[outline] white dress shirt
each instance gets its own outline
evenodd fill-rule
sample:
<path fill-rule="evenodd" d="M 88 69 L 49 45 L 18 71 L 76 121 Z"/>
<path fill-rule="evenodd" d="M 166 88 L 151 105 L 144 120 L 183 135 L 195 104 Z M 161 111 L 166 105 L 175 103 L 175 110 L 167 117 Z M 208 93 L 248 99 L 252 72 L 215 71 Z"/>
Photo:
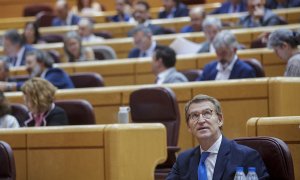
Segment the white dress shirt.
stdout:
<path fill-rule="evenodd" d="M 229 78 L 234 65 L 238 58 L 236 54 L 232 60 L 231 60 L 229 64 L 227 63 L 223 64 L 219 62 L 218 63 L 216 68 L 218 71 L 217 76 L 216 74 L 216 79 L 214 80 L 228 80 Z"/>
<path fill-rule="evenodd" d="M 205 164 L 207 172 L 207 180 L 212 180 L 215 166 L 219 149 L 222 141 L 222 135 L 220 135 L 220 136 L 217 140 L 206 152 L 210 152 L 210 153 L 206 160 L 205 159 Z M 200 145 L 200 150 L 202 154 L 203 151 Z"/>

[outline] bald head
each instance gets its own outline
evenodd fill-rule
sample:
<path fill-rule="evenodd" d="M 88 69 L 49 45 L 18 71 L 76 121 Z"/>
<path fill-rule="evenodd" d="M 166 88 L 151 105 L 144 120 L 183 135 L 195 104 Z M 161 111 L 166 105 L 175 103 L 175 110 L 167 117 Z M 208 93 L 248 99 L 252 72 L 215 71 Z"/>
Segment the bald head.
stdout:
<path fill-rule="evenodd" d="M 196 8 L 192 8 L 189 13 L 191 24 L 192 27 L 194 31 L 202 31 L 202 24 L 206 16 L 206 14 L 203 8 L 201 7 L 194 7 Z"/>
<path fill-rule="evenodd" d="M 78 32 L 81 37 L 85 37 L 90 36 L 93 32 L 93 24 L 90 20 L 86 18 L 83 18 L 79 21 L 78 26 Z"/>

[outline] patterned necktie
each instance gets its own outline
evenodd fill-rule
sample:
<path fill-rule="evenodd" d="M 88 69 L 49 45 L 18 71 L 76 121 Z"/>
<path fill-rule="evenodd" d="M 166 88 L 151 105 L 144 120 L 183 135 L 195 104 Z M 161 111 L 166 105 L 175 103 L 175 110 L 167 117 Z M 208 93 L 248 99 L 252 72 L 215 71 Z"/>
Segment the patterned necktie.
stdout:
<path fill-rule="evenodd" d="M 198 180 L 207 180 L 207 172 L 205 164 L 205 161 L 209 155 L 209 152 L 202 152 L 198 168 Z"/>

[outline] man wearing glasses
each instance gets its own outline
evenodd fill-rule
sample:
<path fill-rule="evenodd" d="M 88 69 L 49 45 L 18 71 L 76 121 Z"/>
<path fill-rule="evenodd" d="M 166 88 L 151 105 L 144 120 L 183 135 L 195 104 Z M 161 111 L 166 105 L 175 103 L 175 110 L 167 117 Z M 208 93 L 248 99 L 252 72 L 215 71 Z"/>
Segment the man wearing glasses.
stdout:
<path fill-rule="evenodd" d="M 185 110 L 186 120 L 188 129 L 198 141 L 199 145 L 195 148 L 190 149 L 181 153 L 178 157 L 170 173 L 167 178 L 169 180 L 205 180 L 234 179 L 236 168 L 240 166 L 246 168 L 251 167 L 255 167 L 259 179 L 267 179 L 269 176 L 263 161 L 258 152 L 248 147 L 238 144 L 234 141 L 226 139 L 222 133 L 223 117 L 219 101 L 212 97 L 205 95 L 197 95 L 185 105 Z"/>

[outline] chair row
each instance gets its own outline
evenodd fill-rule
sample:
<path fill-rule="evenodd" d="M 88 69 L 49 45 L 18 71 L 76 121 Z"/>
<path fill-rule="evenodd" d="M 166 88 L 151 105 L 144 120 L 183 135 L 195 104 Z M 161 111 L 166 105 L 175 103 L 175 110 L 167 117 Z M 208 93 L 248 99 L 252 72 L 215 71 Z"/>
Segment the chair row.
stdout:
<path fill-rule="evenodd" d="M 17 176 L 17 180 L 51 180 L 55 179 L 59 180 L 68 179 L 79 180 L 83 179 L 100 180 L 132 180 L 137 179 L 154 180 L 154 169 L 157 164 L 164 161 L 167 155 L 166 148 L 166 132 L 163 124 L 134 124 L 120 125 L 116 124 L 114 125 L 100 125 L 78 126 L 50 127 L 38 128 L 2 129 L 0 133 L 0 139 L 10 144 L 14 152 Z"/>
<path fill-rule="evenodd" d="M 196 82 L 177 84 L 169 84 L 164 86 L 169 87 L 175 92 L 179 106 L 181 117 L 181 123 L 179 137 L 179 146 L 183 150 L 195 145 L 194 139 L 187 131 L 183 108 L 185 103 L 198 93 L 207 94 L 215 97 L 220 100 L 222 105 L 225 119 L 224 132 L 229 138 L 241 137 L 246 135 L 246 122 L 250 117 L 271 116 L 298 115 L 300 102 L 294 100 L 299 98 L 300 78 L 260 78 L 258 79 L 232 80 L 224 81 Z M 156 86 L 157 85 L 136 85 L 134 86 L 123 86 L 96 88 L 65 90 L 58 90 L 56 97 L 57 100 L 77 99 L 84 99 L 90 102 L 94 109 L 96 120 L 96 124 L 108 124 L 117 122 L 117 114 L 120 106 L 129 105 L 129 97 L 132 92 L 140 88 Z M 23 103 L 22 94 L 18 92 L 4 94 L 12 103 Z"/>
<path fill-rule="evenodd" d="M 248 28 L 237 29 L 231 30 L 237 38 L 238 42 L 243 43 L 246 47 L 250 47 L 251 42 L 255 40 L 257 36 L 264 32 L 270 32 L 279 29 L 283 28 L 290 29 L 298 29 L 300 25 L 298 24 L 292 24 L 288 25 L 274 26 L 266 27 L 262 27 L 250 29 Z M 124 58 L 128 57 L 128 54 L 133 47 L 134 47 L 133 43 L 133 39 L 128 37 L 129 38 L 124 38 L 108 39 L 102 42 L 95 42 L 85 43 L 82 45 L 92 47 L 104 45 L 109 46 L 114 49 L 116 53 L 118 58 Z M 185 38 L 198 43 L 203 42 L 206 40 L 203 32 L 197 32 L 193 33 L 183 33 L 164 35 L 158 35 L 153 37 L 157 42 L 159 44 L 164 45 L 168 45 L 177 38 L 180 37 Z M 51 43 L 49 44 L 39 44 L 35 45 L 36 48 L 44 50 L 55 50 L 62 55 L 64 54 L 63 43 Z M 3 47 L 0 47 L 0 54 L 3 55 Z M 66 62 L 66 59 L 61 59 L 61 62 Z M 120 27 L 119 30 L 123 28 Z"/>
<path fill-rule="evenodd" d="M 133 23 L 123 22 L 119 22 L 117 23 L 99 23 L 94 26 L 95 31 L 106 31 L 111 33 L 115 37 L 127 37 L 129 30 L 133 28 L 137 24 Z M 184 26 L 190 23 L 190 17 L 180 17 L 182 18 L 164 19 L 157 19 L 151 20 L 151 23 L 157 25 L 176 30 L 177 32 Z M 300 19 L 299 20 L 300 8 L 290 8 L 288 9 L 282 9 L 274 10 L 275 13 L 285 18 L 289 24 L 294 23 L 299 23 Z M 69 31 L 77 30 L 77 26 L 63 26 L 59 27 L 46 27 L 40 28 L 41 35 L 54 34 L 64 34 Z M 0 29 L 6 29 L 13 26 L 21 28 L 19 33 L 21 33 L 25 23 L 24 21 L 33 21 L 32 16 L 27 18 L 13 19 L 6 19 L 3 23 L 3 25 L 0 24 Z M 221 19 L 222 22 L 230 22 L 234 23 L 238 22 L 239 18 L 246 13 L 235 13 L 233 14 L 210 15 L 208 16 L 213 16 Z M 99 22 L 105 17 L 101 15 L 93 17 Z M 15 20 L 15 22 L 19 22 L 23 26 L 15 25 L 9 23 L 14 22 L 10 20 Z M 0 36 L 4 35 L 4 30 L 0 31 Z M 97 20 L 98 18 L 101 20 Z"/>
<path fill-rule="evenodd" d="M 151 69 L 151 58 L 144 58 L 142 59 L 130 59 L 107 61 L 95 61 L 72 63 L 64 63 L 56 64 L 57 67 L 63 68 L 66 72 L 70 74 L 88 72 L 94 72 L 102 75 L 106 86 L 126 85 L 145 84 L 151 84 L 155 82 L 155 77 Z M 244 50 L 238 51 L 238 55 L 241 59 L 245 59 L 254 58 L 260 61 L 263 66 L 265 73 L 266 77 L 281 76 L 284 74 L 286 63 L 280 60 L 272 50 L 266 49 L 254 49 L 252 50 Z M 199 70 L 204 68 L 204 66 L 212 60 L 216 58 L 216 54 L 206 53 L 201 54 L 191 55 L 181 55 L 177 56 L 177 60 L 176 67 L 179 71 L 184 71 L 193 69 L 197 69 Z M 24 67 L 14 67 L 16 68 L 11 68 L 10 75 L 13 76 L 24 75 L 27 73 Z"/>

